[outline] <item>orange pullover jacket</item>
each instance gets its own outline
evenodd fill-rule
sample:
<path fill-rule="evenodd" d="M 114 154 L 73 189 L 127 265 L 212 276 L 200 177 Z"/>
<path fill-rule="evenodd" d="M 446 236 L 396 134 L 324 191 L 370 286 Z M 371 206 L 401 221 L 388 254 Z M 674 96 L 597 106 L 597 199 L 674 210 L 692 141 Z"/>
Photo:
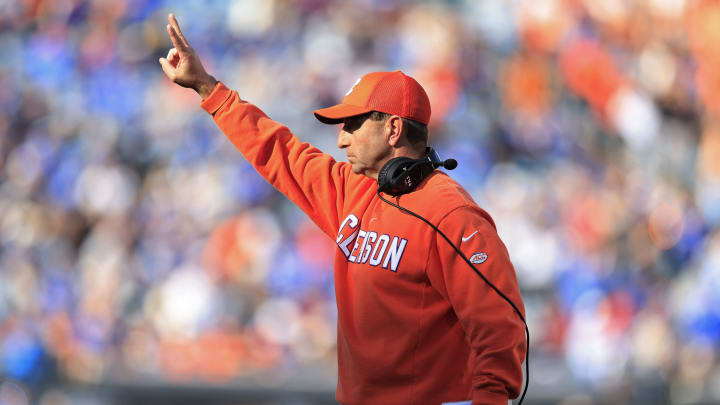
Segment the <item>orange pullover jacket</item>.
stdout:
<path fill-rule="evenodd" d="M 445 402 L 472 401 L 472 405 L 507 404 L 507 400 L 518 396 L 522 383 L 522 366 L 525 350 L 524 326 L 509 304 L 499 297 L 436 232 L 425 223 L 381 201 L 376 195 L 377 181 L 353 173 L 349 164 L 335 160 L 309 144 L 302 142 L 284 126 L 271 120 L 257 107 L 240 99 L 237 93 L 219 84 L 201 106 L 212 115 L 217 125 L 264 178 L 296 204 L 336 243 L 334 278 L 338 311 L 337 339 L 339 371 L 336 399 L 345 405 L 440 405 Z M 506 249 L 497 234 L 492 218 L 477 205 L 461 186 L 441 171 L 435 171 L 414 192 L 398 197 L 384 197 L 421 215 L 439 227 L 485 275 L 524 312 L 516 277 Z"/>

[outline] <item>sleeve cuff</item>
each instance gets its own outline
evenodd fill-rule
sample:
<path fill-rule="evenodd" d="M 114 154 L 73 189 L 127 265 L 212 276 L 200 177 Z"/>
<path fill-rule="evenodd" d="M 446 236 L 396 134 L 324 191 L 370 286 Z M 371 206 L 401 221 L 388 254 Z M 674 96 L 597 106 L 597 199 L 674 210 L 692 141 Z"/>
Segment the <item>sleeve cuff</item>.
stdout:
<path fill-rule="evenodd" d="M 201 102 L 201 107 L 206 110 L 209 114 L 214 115 L 216 111 L 220 109 L 225 102 L 230 98 L 231 92 L 222 82 L 218 81 L 210 95 Z"/>
<path fill-rule="evenodd" d="M 472 405 L 507 405 L 509 399 L 506 394 L 501 394 L 493 392 L 481 390 L 473 390 Z"/>

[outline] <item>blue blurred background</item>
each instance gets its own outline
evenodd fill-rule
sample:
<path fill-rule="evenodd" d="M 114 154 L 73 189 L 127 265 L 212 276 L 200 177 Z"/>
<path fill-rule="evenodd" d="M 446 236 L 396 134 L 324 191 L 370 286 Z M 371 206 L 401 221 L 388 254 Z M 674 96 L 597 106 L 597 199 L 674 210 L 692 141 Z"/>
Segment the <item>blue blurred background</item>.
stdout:
<path fill-rule="evenodd" d="M 342 160 L 334 142 L 338 128 L 317 123 L 310 111 L 338 102 L 358 77 L 370 71 L 400 69 L 420 80 L 432 99 L 431 142 L 444 158 L 456 157 L 460 167 L 451 173 L 495 219 L 515 265 L 525 302 L 532 339 L 531 384 L 526 403 L 595 404 L 683 404 L 720 403 L 720 2 L 712 0 L 480 0 L 412 1 L 240 0 L 226 2 L 119 0 L 0 0 L 0 404 L 332 403 L 336 372 L 335 317 L 331 261 L 335 246 L 297 208 L 260 178 L 200 108 L 197 94 L 169 83 L 156 60 L 171 48 L 164 25 L 172 11 L 209 72 L 305 139 Z"/>

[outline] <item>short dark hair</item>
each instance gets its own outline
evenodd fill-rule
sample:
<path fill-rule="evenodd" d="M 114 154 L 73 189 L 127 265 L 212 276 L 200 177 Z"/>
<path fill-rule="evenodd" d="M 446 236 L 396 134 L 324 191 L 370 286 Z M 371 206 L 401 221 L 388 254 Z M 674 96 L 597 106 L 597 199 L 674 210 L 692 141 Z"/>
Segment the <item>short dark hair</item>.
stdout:
<path fill-rule="evenodd" d="M 406 135 L 409 142 L 413 145 L 423 144 L 423 146 L 427 145 L 428 139 L 428 128 L 425 124 L 406 118 L 402 118 L 403 122 L 406 127 Z M 391 117 L 391 114 L 384 113 L 379 111 L 371 111 L 367 117 L 374 121 L 384 121 Z"/>

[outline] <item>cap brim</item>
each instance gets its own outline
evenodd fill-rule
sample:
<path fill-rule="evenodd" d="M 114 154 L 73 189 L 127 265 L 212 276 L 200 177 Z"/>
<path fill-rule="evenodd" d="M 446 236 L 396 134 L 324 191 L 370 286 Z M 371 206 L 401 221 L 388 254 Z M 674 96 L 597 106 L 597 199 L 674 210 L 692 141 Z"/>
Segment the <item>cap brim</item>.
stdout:
<path fill-rule="evenodd" d="M 315 110 L 314 113 L 315 117 L 321 122 L 327 124 L 337 124 L 342 123 L 345 118 L 364 114 L 372 111 L 373 110 L 363 107 L 345 104 L 338 104 L 334 106 L 322 109 Z"/>

